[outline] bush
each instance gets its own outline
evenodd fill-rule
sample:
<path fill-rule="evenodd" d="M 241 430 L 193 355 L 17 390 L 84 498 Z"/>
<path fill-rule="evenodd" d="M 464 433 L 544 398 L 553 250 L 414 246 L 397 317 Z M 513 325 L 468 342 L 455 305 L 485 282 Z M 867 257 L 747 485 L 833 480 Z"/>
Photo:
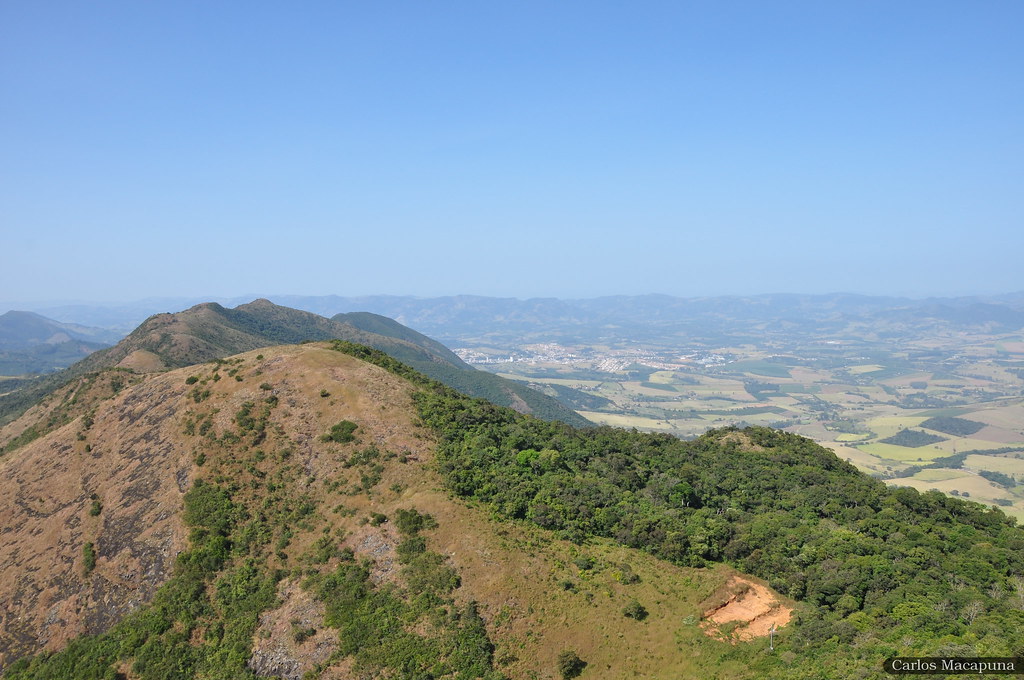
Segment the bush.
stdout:
<path fill-rule="evenodd" d="M 615 578 L 625 585 L 629 585 L 639 583 L 641 579 L 633 570 L 629 564 L 622 564 L 619 571 L 615 573 Z"/>
<path fill-rule="evenodd" d="M 647 618 L 649 612 L 638 601 L 633 600 L 623 609 L 623 613 L 626 617 L 641 621 Z"/>
<path fill-rule="evenodd" d="M 395 514 L 396 518 L 396 526 L 399 532 L 405 536 L 414 536 L 424 529 L 437 528 L 437 521 L 429 514 L 421 514 L 414 508 L 412 509 L 398 509 Z"/>
<path fill-rule="evenodd" d="M 322 441 L 332 441 L 340 443 L 347 443 L 355 440 L 354 432 L 358 427 L 356 423 L 346 420 L 342 420 L 331 428 L 330 432 L 322 437 Z"/>
<path fill-rule="evenodd" d="M 559 672 L 564 680 L 568 680 L 578 677 L 586 666 L 586 662 L 581 659 L 574 651 L 566 650 L 560 653 L 557 660 L 558 668 Z"/>
<path fill-rule="evenodd" d="M 400 543 L 396 546 L 396 550 L 398 561 L 402 564 L 407 564 L 412 562 L 417 555 L 423 554 L 426 550 L 426 542 L 424 537 L 420 536 L 415 536 Z"/>
<path fill-rule="evenodd" d="M 86 575 L 92 572 L 96 565 L 96 561 L 97 557 L 94 545 L 92 542 L 86 542 L 83 546 L 83 562 Z"/>
<path fill-rule="evenodd" d="M 293 625 L 292 630 L 292 637 L 296 644 L 301 644 L 306 640 L 316 634 L 316 629 L 312 627 L 302 627 L 297 625 Z"/>

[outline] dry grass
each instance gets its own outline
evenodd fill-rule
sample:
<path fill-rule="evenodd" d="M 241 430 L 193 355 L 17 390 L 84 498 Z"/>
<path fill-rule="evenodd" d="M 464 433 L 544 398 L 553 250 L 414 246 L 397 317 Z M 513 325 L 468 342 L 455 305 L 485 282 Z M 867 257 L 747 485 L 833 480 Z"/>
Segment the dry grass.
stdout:
<path fill-rule="evenodd" d="M 376 526 L 365 521 L 374 512 L 390 517 L 401 507 L 433 514 L 440 527 L 427 532 L 428 548 L 448 556 L 463 580 L 455 599 L 477 601 L 498 649 L 499 668 L 515 680 L 554 677 L 557 654 L 572 648 L 587 662 L 586 678 L 704 678 L 714 669 L 731 677 L 748 677 L 733 645 L 706 638 L 698 625 L 706 599 L 736 574 L 728 568 L 689 569 L 672 566 L 649 555 L 605 541 L 575 546 L 532 526 L 493 521 L 486 510 L 450 499 L 432 468 L 434 441 L 417 425 L 408 383 L 378 368 L 316 344 L 255 350 L 237 357 L 241 362 L 220 368 L 221 380 L 213 381 L 212 363 L 156 375 L 98 406 L 93 427 L 80 442 L 78 421 L 29 445 L 0 463 L 0 493 L 15 500 L 15 509 L 0 520 L 0 641 L 11 656 L 42 647 L 59 648 L 72 635 L 103 630 L 130 608 L 147 599 L 168 574 L 173 555 L 185 545 L 179 514 L 183 493 L 194 478 L 222 475 L 241 483 L 235 499 L 244 503 L 259 499 L 257 471 L 270 477 L 287 471 L 290 494 L 307 496 L 317 508 L 306 524 L 300 524 L 282 556 L 271 558 L 271 566 L 290 570 L 309 567 L 301 558 L 320 537 L 329 536 L 373 562 L 373 581 L 401 581 L 393 549 L 399 539 L 390 521 Z M 281 606 L 265 614 L 255 640 L 257 656 L 297 677 L 330 654 L 329 633 L 322 632 L 322 611 L 289 580 L 281 584 Z M 209 414 L 215 436 L 238 429 L 231 419 L 245 401 L 256 401 L 275 395 L 261 461 L 250 446 L 216 444 L 197 434 L 185 435 L 186 422 Z M 360 479 L 360 468 L 344 466 L 353 453 L 372 444 L 383 451 L 381 479 L 372 489 L 346 494 Z M 321 442 L 320 436 L 342 419 L 358 423 L 356 443 Z M 95 572 L 87 579 L 81 569 L 81 544 L 93 540 L 101 553 Z M 307 641 L 279 642 L 295 621 L 319 631 Z M 343 660 L 326 669 L 323 678 L 349 678 L 351 662 Z M 197 404 L 185 379 L 196 375 L 210 396 Z M 637 600 L 650 614 L 643 622 L 625 616 L 622 609 Z M 89 494 L 96 491 L 105 505 L 99 518 L 88 515 Z M 583 554 L 595 560 L 593 569 L 582 571 L 573 561 Z M 192 462 L 199 451 L 207 457 L 201 469 Z M 638 583 L 623 583 L 629 571 L 639 576 Z"/>
<path fill-rule="evenodd" d="M 1024 452 L 1019 454 L 999 455 L 972 455 L 967 457 L 965 461 L 966 466 L 973 469 L 988 470 L 999 472 L 1012 475 L 1024 481 Z"/>

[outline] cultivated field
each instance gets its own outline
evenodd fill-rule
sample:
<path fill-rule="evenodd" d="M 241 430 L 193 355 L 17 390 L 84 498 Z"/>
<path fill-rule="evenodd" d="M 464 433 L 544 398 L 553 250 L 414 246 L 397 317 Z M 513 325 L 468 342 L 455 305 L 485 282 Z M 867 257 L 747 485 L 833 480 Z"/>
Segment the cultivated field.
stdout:
<path fill-rule="evenodd" d="M 679 347 L 668 344 L 638 346 L 633 343 L 566 346 L 544 344 L 544 356 L 532 356 L 521 347 L 514 361 L 480 366 L 506 377 L 523 380 L 557 397 L 555 388 L 579 397 L 578 412 L 595 423 L 669 433 L 686 438 L 716 427 L 762 425 L 786 429 L 815 439 L 865 471 L 896 484 L 966 496 L 1024 518 L 1024 343 L 1021 338 L 963 334 L 915 341 L 869 342 L 842 337 L 811 343 L 782 340 L 727 346 Z M 994 482 L 979 475 L 986 471 L 1007 475 Z M 493 356 L 512 355 L 508 348 L 490 351 Z M 949 464 L 946 459 L 960 455 L 960 460 Z"/>

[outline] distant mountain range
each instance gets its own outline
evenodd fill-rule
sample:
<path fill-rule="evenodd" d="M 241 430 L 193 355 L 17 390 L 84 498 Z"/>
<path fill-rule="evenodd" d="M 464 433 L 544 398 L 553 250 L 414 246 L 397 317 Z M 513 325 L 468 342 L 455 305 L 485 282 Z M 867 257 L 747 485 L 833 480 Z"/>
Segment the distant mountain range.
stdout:
<path fill-rule="evenodd" d="M 927 657 L 1013 657 L 1024 651 L 1024 613 L 1021 609 L 1024 531 L 1001 510 L 934 491 L 887 487 L 808 439 L 763 427 L 714 429 L 692 441 L 616 428 L 575 428 L 530 417 L 455 392 L 378 350 L 339 341 L 262 346 L 335 335 L 382 344 L 446 375 L 480 373 L 458 368 L 432 342 L 392 321 L 364 313 L 333 320 L 259 300 L 231 309 L 213 303 L 151 318 L 116 346 L 92 355 L 63 377 L 65 383 L 0 430 L 0 668 L 4 680 L 83 679 L 429 678 L 494 680 L 643 678 L 760 680 L 880 678 L 884 661 L 897 653 Z"/>
<path fill-rule="evenodd" d="M 10 311 L 0 316 L 0 375 L 15 376 L 26 374 L 50 372 L 67 366 L 98 350 L 117 342 L 122 336 L 117 331 L 59 322 L 32 312 Z"/>
<path fill-rule="evenodd" d="M 523 384 L 473 369 L 442 344 L 392 320 L 369 313 L 339 314 L 332 320 L 312 313 L 275 305 L 267 300 L 261 299 L 230 309 L 215 303 L 204 303 L 175 314 L 165 313 L 152 316 L 114 346 L 97 351 L 59 373 L 48 375 L 0 397 L 0 422 L 8 420 L 59 387 L 81 376 L 112 368 L 120 368 L 143 374 L 202 363 L 250 350 L 276 345 L 339 339 L 369 346 L 380 350 L 428 375 L 465 393 L 544 418 L 583 427 L 590 423 L 558 401 Z"/>
<path fill-rule="evenodd" d="M 617 296 L 570 300 L 551 298 L 518 299 L 466 295 L 431 298 L 404 296 L 367 296 L 363 297 L 272 295 L 274 303 L 327 316 L 359 310 L 381 315 L 418 329 L 450 346 L 490 339 L 497 342 L 622 340 L 639 341 L 678 338 L 710 344 L 751 334 L 759 335 L 763 328 L 786 323 L 787 331 L 812 335 L 840 331 L 852 323 L 867 323 L 880 332 L 913 333 L 920 329 L 971 327 L 1002 333 L 1024 327 L 1024 292 L 995 296 L 918 299 L 836 293 L 824 295 L 780 294 L 686 298 L 663 295 Z M 105 327 L 132 327 L 154 312 L 195 303 L 187 300 L 147 300 L 121 306 L 69 305 L 35 310 L 50 317 Z M 223 299 L 223 305 L 238 305 L 245 299 Z"/>

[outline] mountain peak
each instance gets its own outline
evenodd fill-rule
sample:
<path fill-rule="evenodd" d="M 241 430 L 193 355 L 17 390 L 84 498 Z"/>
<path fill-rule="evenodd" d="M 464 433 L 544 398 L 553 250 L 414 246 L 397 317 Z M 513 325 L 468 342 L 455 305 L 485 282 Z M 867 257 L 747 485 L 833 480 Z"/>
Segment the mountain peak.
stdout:
<path fill-rule="evenodd" d="M 277 305 L 268 299 L 264 298 L 258 298 L 248 303 L 240 305 L 234 309 L 239 310 L 244 310 L 249 311 L 263 309 L 288 309 Z"/>

